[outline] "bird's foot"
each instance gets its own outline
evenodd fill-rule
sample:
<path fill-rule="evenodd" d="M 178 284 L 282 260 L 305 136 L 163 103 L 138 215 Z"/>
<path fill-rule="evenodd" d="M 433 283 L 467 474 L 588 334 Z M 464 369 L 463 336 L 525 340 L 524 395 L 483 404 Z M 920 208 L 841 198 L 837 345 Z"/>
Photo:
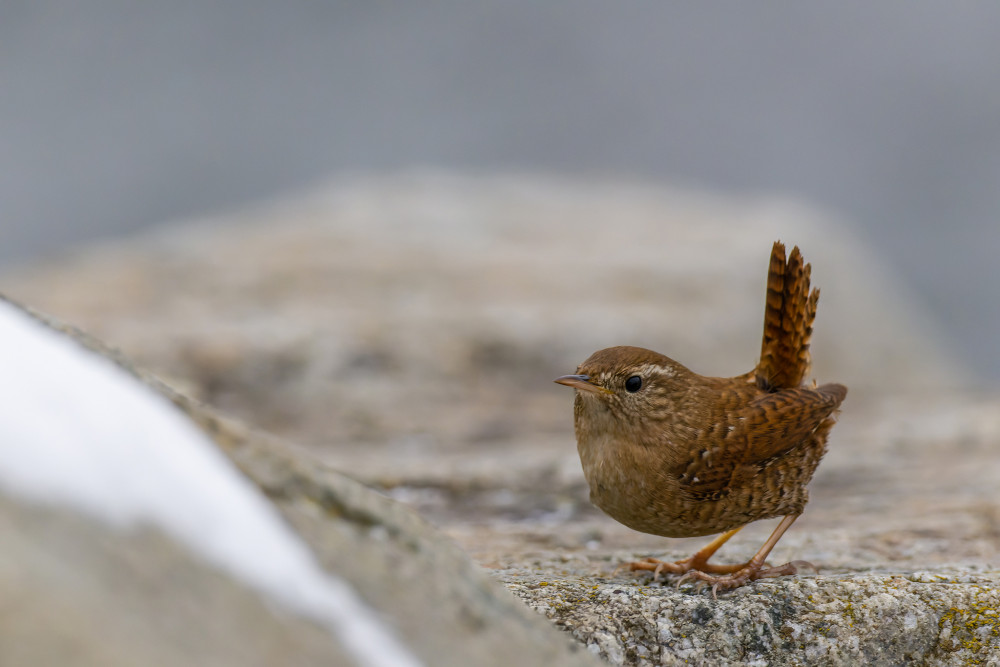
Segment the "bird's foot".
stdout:
<path fill-rule="evenodd" d="M 639 561 L 626 563 L 620 566 L 615 571 L 616 575 L 619 569 L 627 568 L 631 571 L 652 571 L 654 580 L 658 579 L 661 574 L 683 575 L 693 571 L 712 574 L 731 574 L 743 568 L 748 564 L 732 565 L 716 565 L 708 563 L 705 557 L 696 554 L 686 559 L 675 561 L 663 561 L 653 558 L 646 558 Z"/>
<path fill-rule="evenodd" d="M 652 558 L 647 558 L 637 562 L 627 563 L 622 567 L 627 567 L 632 571 L 644 570 L 653 572 L 654 581 L 663 573 L 681 575 L 693 570 L 715 574 L 729 574 L 740 570 L 745 565 L 712 565 L 707 562 L 716 552 L 725 543 L 743 527 L 741 526 L 730 530 L 718 536 L 707 545 L 687 559 L 672 562 L 662 561 Z"/>
<path fill-rule="evenodd" d="M 756 564 L 750 561 L 729 574 L 717 575 L 698 570 L 692 569 L 684 573 L 677 582 L 678 587 L 685 581 L 693 579 L 704 585 L 710 585 L 714 599 L 719 591 L 724 591 L 734 589 L 754 580 L 797 574 L 802 569 L 810 569 L 817 573 L 819 569 L 809 562 L 799 560 L 790 562 L 776 567 L 766 567 L 759 563 Z"/>
<path fill-rule="evenodd" d="M 639 561 L 624 563 L 618 566 L 614 572 L 615 576 L 620 570 L 627 568 L 630 571 L 653 571 L 653 580 L 657 580 L 661 574 L 665 572 L 671 574 L 682 574 L 688 570 L 683 565 L 684 561 L 671 562 L 667 561 L 663 561 L 650 557 Z"/>

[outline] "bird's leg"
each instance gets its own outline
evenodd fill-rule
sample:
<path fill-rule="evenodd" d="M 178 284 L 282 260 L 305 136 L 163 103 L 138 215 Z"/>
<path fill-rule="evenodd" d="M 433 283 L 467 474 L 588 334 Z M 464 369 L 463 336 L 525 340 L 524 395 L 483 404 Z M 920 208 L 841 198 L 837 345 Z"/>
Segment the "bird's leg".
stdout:
<path fill-rule="evenodd" d="M 749 561 L 741 566 L 737 566 L 729 574 L 721 575 L 716 575 L 693 569 L 685 573 L 685 578 L 692 578 L 712 585 L 713 596 L 717 590 L 724 590 L 738 587 L 749 581 L 765 578 L 796 574 L 799 567 L 808 567 L 815 569 L 811 564 L 800 561 L 791 562 L 775 567 L 764 567 L 766 558 L 788 528 L 794 523 L 799 515 L 789 515 L 784 517 L 765 543 Z"/>
<path fill-rule="evenodd" d="M 654 578 L 663 572 L 674 574 L 683 574 L 693 570 L 721 574 L 728 574 L 737 571 L 745 565 L 712 565 L 707 563 L 717 550 L 743 527 L 739 526 L 718 536 L 707 545 L 687 559 L 674 562 L 667 562 L 652 558 L 647 558 L 641 561 L 626 564 L 631 571 L 643 570 L 654 571 Z"/>

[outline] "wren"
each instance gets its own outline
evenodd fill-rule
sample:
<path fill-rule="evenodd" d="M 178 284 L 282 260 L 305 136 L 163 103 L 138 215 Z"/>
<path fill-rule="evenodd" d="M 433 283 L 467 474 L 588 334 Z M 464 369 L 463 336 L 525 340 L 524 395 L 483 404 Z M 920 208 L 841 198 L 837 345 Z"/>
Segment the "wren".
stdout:
<path fill-rule="evenodd" d="M 797 246 L 786 259 L 784 244 L 776 242 L 772 249 L 767 284 L 763 339 L 759 363 L 752 371 L 732 378 L 703 377 L 662 354 L 638 347 L 622 346 L 599 350 L 578 367 L 576 374 L 559 377 L 555 382 L 575 388 L 574 421 L 578 449 L 592 502 L 613 518 L 634 530 L 670 538 L 722 534 L 685 561 L 667 562 L 651 558 L 627 564 L 631 569 L 670 573 L 707 582 L 715 593 L 758 579 L 793 574 L 806 563 L 799 561 L 771 568 L 764 565 L 769 552 L 804 509 L 808 499 L 807 486 L 826 451 L 828 437 L 848 389 L 841 384 L 803 384 L 811 366 L 810 343 L 820 290 L 810 290 L 810 264 L 805 264 Z M 767 541 L 748 562 L 735 565 L 708 564 L 709 558 L 731 537 L 750 521 L 783 517 Z"/>

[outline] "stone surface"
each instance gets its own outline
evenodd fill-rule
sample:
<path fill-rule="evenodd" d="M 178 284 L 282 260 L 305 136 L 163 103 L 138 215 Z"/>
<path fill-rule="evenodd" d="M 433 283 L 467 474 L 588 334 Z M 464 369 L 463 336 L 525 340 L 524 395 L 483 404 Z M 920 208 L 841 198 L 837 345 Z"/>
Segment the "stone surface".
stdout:
<path fill-rule="evenodd" d="M 140 665 L 272 665 L 276 663 L 304 665 L 352 664 L 333 637 L 324 629 L 277 610 L 218 569 L 208 566 L 156 530 L 146 529 L 124 534 L 63 509 L 18 505 L 0 495 L 0 528 L 3 536 L 0 563 L 0 665 L 72 665 L 110 667 Z"/>
<path fill-rule="evenodd" d="M 801 247 L 823 292 L 814 340 L 816 377 L 846 383 L 854 396 L 869 389 L 879 396 L 886 388 L 930 391 L 963 386 L 966 375 L 936 343 L 932 326 L 913 309 L 878 258 L 836 224 L 791 203 L 766 200 L 725 200 L 621 183 L 418 175 L 347 182 L 303 198 L 223 218 L 160 231 L 4 274 L 0 280 L 7 294 L 79 326 L 128 353 L 138 363 L 183 384 L 201 399 L 276 434 L 342 456 L 345 450 L 394 445 L 420 453 L 566 435 L 566 389 L 551 385 L 551 378 L 568 372 L 597 348 L 630 343 L 662 351 L 704 375 L 731 375 L 750 369 L 759 353 L 765 279 L 771 243 L 777 238 Z"/>
<path fill-rule="evenodd" d="M 576 564 L 555 571 L 509 570 L 501 572 L 510 589 L 612 664 L 661 665 L 708 664 L 804 665 L 831 664 L 897 665 L 904 663 L 938 665 L 998 664 L 1000 657 L 1000 573 L 955 569 L 946 574 L 931 572 L 864 573 L 840 572 L 776 581 L 762 581 L 714 599 L 709 595 L 666 586 L 639 585 L 621 578 L 608 579 Z"/>
<path fill-rule="evenodd" d="M 10 294 L 95 332 L 186 391 L 302 447 L 230 446 L 234 458 L 278 500 L 293 488 L 289 517 L 308 536 L 338 512 L 316 485 L 336 468 L 419 510 L 519 597 L 606 659 L 631 664 L 725 663 L 842 664 L 920 660 L 933 664 L 989 664 L 997 652 L 995 611 L 1000 557 L 1000 396 L 977 390 L 877 259 L 833 222 L 789 202 L 719 199 L 623 183 L 532 178 L 466 178 L 437 174 L 346 181 L 300 199 L 84 251 L 0 276 Z M 602 346 L 628 343 L 654 347 L 702 373 L 730 375 L 750 369 L 758 354 L 766 256 L 775 237 L 800 246 L 823 293 L 815 332 L 815 377 L 847 384 L 851 391 L 811 488 L 812 502 L 773 553 L 772 562 L 804 558 L 820 566 L 820 574 L 771 580 L 725 595 L 650 585 L 647 577 L 612 573 L 618 564 L 643 555 L 686 557 L 705 540 L 669 540 L 636 533 L 603 516 L 589 504 L 572 437 L 571 392 L 550 382 Z M 715 557 L 722 562 L 749 558 L 774 526 L 749 525 Z M 398 584 L 420 578 L 388 549 L 388 561 L 401 563 Z M 381 540 L 386 531 L 355 528 L 364 539 Z"/>

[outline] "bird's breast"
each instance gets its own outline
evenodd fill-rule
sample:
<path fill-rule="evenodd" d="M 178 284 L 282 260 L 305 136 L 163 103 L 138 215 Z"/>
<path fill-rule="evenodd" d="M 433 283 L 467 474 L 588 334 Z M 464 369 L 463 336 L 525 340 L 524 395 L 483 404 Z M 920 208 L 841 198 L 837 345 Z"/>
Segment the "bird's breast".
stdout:
<path fill-rule="evenodd" d="M 677 489 L 677 482 L 663 472 L 664 462 L 649 448 L 612 437 L 607 434 L 598 434 L 587 438 L 578 438 L 578 449 L 584 474 L 590 488 L 590 499 L 598 507 L 618 521 L 632 528 L 646 532 L 660 533 L 664 521 L 669 522 L 670 518 L 664 515 L 664 508 L 675 504 L 671 500 Z"/>

